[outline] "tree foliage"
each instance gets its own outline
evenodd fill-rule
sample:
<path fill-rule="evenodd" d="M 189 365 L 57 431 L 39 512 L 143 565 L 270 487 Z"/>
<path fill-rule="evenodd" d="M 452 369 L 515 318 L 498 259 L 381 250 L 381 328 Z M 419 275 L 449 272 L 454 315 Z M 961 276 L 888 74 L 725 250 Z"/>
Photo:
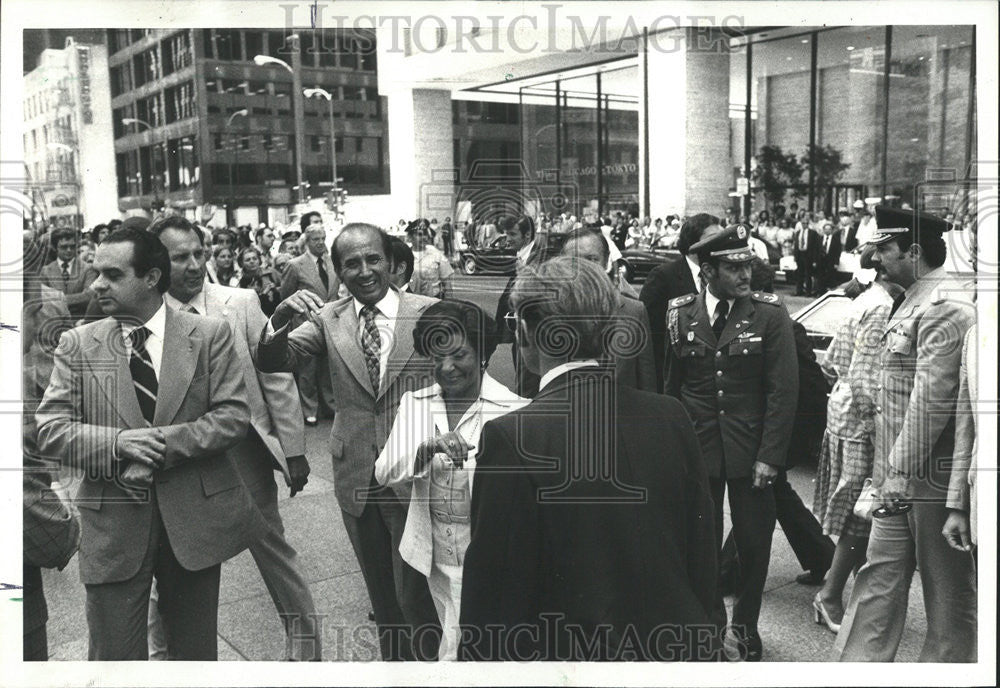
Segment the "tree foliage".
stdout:
<path fill-rule="evenodd" d="M 757 190 L 763 193 L 768 207 L 772 208 L 784 201 L 786 194 L 790 191 L 794 199 L 798 198 L 800 194 L 797 188 L 801 181 L 803 170 L 803 165 L 794 154 L 784 152 L 779 145 L 764 145 L 759 151 L 756 157 L 756 165 L 752 174 L 752 181 Z"/>

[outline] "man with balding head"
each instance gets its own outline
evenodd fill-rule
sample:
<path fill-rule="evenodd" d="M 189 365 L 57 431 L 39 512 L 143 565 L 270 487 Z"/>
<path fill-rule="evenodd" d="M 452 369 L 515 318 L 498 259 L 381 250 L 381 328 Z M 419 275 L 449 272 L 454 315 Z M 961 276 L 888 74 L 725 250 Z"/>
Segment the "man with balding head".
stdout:
<path fill-rule="evenodd" d="M 398 494 L 378 484 L 374 476 L 375 462 L 385 443 L 403 393 L 433 384 L 432 370 L 414 355 L 412 331 L 419 314 L 437 299 L 399 291 L 389 283 L 393 265 L 391 238 L 372 224 L 354 223 L 345 226 L 332 245 L 332 265 L 351 296 L 327 304 L 312 290 L 302 289 L 290 294 L 276 307 L 258 347 L 257 366 L 265 372 L 296 371 L 318 356 L 326 362 L 336 391 L 335 416 L 330 441 L 336 494 L 345 526 L 362 570 L 375 615 L 383 660 L 435 659 L 440 641 L 440 628 L 425 577 L 403 561 L 398 550 L 408 508 L 409 494 Z M 305 321 L 293 330 L 292 323 L 296 318 Z"/>

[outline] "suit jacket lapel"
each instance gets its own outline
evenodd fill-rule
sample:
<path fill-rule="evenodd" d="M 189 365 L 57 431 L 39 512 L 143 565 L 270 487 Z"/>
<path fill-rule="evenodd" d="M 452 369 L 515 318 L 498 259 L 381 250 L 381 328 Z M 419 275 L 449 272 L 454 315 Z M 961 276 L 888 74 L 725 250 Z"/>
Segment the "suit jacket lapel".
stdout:
<path fill-rule="evenodd" d="M 353 298 L 347 300 L 343 307 L 334 311 L 334 321 L 331 327 L 331 336 L 337 351 L 356 380 L 376 398 L 378 392 L 372 387 L 360 342 L 359 331 L 359 321 L 355 311 Z"/>
<path fill-rule="evenodd" d="M 308 287 L 315 287 L 319 290 L 322 291 L 322 283 L 320 279 L 318 270 L 315 261 L 315 257 L 307 251 L 302 254 L 303 260 L 302 271 L 305 278 L 304 281 Z M 326 294 L 322 292 L 322 296 L 326 300 Z"/>
<path fill-rule="evenodd" d="M 84 354 L 84 358 L 98 382 L 97 386 L 128 428 L 137 428 L 146 426 L 133 385 L 120 326 L 114 318 L 109 318 L 92 330 L 92 338 Z M 109 362 L 109 356 L 114 358 Z"/>
<path fill-rule="evenodd" d="M 182 326 L 176 319 L 176 313 L 168 307 L 166 314 L 164 339 L 156 407 L 154 415 L 154 426 L 169 425 L 173 420 L 187 392 L 194 374 L 197 360 L 196 356 L 195 343 L 201 339 L 199 333 L 194 326 Z"/>
<path fill-rule="evenodd" d="M 208 312 L 202 314 L 225 319 L 225 307 L 229 299 L 229 293 L 222 294 L 216 289 L 216 285 L 209 283 L 204 286 L 205 299 Z"/>
<path fill-rule="evenodd" d="M 717 345 L 720 348 L 730 343 L 742 330 L 742 328 L 737 328 L 737 324 L 742 320 L 749 319 L 754 312 L 754 308 L 751 298 L 744 298 L 735 300 L 733 309 L 727 318 L 726 324 Z"/>

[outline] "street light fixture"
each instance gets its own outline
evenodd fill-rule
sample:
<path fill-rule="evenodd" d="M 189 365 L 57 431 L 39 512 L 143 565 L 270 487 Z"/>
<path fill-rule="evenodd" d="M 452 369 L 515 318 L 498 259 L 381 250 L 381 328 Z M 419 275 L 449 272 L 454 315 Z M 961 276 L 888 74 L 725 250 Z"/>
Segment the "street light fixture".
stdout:
<path fill-rule="evenodd" d="M 231 219 L 234 226 L 236 221 L 235 214 L 236 205 L 235 196 L 234 166 L 238 175 L 238 161 L 240 146 L 240 141 L 234 141 L 234 155 L 231 159 L 229 172 L 230 202 L 230 206 L 232 215 Z M 230 127 L 234 119 L 239 116 L 248 116 L 248 110 L 244 108 L 232 113 L 228 118 L 226 124 L 227 129 Z"/>
<path fill-rule="evenodd" d="M 335 138 L 334 110 L 333 105 L 334 100 L 332 94 L 328 91 L 322 88 L 317 87 L 303 90 L 304 95 L 309 98 L 324 98 L 328 101 L 329 111 L 330 149 L 331 173 L 332 187 L 333 195 L 335 199 L 339 197 L 339 187 L 337 173 L 337 168 Z"/>
<path fill-rule="evenodd" d="M 151 176 L 151 185 L 153 189 L 154 201 L 154 206 L 153 210 L 155 210 L 160 206 L 159 194 L 156 182 L 159 176 L 155 170 Z M 152 130 L 153 126 L 148 122 L 144 120 L 136 118 L 121 118 L 121 123 L 125 125 L 144 125 L 147 129 Z M 152 161 L 153 167 L 157 167 L 156 162 L 156 152 L 157 148 L 154 141 Z M 141 172 L 137 172 L 136 175 L 140 185 L 139 192 L 141 195 Z"/>
<path fill-rule="evenodd" d="M 267 55 L 257 55 L 252 59 L 257 66 L 273 65 L 281 67 L 291 73 L 293 83 L 292 96 L 295 145 L 294 149 L 295 155 L 297 199 L 299 203 L 305 202 L 305 185 L 303 179 L 303 166 L 304 144 L 303 131 L 304 127 L 303 94 L 301 79 L 301 56 L 299 38 L 299 34 L 291 34 L 284 39 L 291 44 L 291 65 L 283 60 Z"/>

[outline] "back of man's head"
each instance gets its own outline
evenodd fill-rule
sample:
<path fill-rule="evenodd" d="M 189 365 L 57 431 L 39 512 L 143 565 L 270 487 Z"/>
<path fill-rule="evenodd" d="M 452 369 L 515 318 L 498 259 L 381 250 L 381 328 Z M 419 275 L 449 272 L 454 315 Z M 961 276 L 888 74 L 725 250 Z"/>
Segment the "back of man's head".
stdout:
<path fill-rule="evenodd" d="M 721 224 L 720 218 L 707 213 L 699 213 L 692 216 L 685 221 L 681 227 L 676 246 L 682 255 L 687 255 L 690 247 L 700 241 L 704 232 L 709 226 Z"/>

